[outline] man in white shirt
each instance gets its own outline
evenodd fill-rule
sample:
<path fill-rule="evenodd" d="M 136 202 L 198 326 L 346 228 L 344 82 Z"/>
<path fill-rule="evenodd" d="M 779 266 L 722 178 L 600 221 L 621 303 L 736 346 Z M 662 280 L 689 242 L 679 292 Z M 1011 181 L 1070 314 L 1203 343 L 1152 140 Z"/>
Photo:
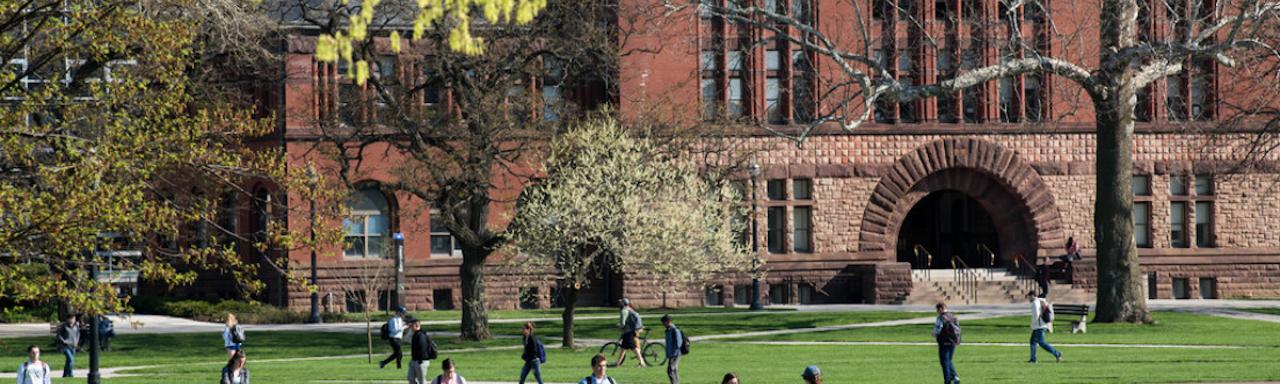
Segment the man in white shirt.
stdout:
<path fill-rule="evenodd" d="M 406 312 L 406 308 L 400 306 L 393 317 L 388 320 L 389 342 L 393 351 L 386 359 L 380 362 L 380 368 L 384 368 L 387 364 L 393 360 L 397 363 L 396 368 L 401 369 L 403 338 L 405 328 L 403 318 Z"/>
<path fill-rule="evenodd" d="M 47 364 L 40 360 L 40 349 L 34 345 L 29 345 L 27 349 L 29 359 L 21 364 L 17 372 L 17 384 L 51 384 L 51 377 L 50 370 Z"/>
<path fill-rule="evenodd" d="M 1043 348 L 1054 356 L 1056 361 L 1061 361 L 1062 353 L 1056 349 L 1046 341 L 1045 336 L 1046 331 L 1051 328 L 1053 314 L 1052 309 L 1045 299 L 1036 296 L 1034 292 L 1028 292 L 1027 294 L 1032 306 L 1032 312 L 1031 325 L 1032 333 L 1030 341 L 1030 356 L 1029 363 L 1037 363 L 1037 348 Z"/>

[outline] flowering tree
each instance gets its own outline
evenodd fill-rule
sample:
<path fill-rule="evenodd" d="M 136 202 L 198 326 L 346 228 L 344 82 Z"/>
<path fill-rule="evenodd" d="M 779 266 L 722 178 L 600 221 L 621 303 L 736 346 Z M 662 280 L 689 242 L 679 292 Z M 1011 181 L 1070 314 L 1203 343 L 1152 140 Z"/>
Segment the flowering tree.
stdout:
<path fill-rule="evenodd" d="M 564 347 L 573 347 L 574 311 L 578 293 L 589 284 L 595 274 L 609 269 L 655 280 L 665 294 L 682 291 L 720 273 L 747 269 L 750 258 L 740 242 L 743 227 L 740 196 L 724 182 L 706 179 L 687 154 L 666 153 L 649 138 L 634 136 L 613 120 L 597 118 L 578 125 L 551 143 L 550 153 L 543 163 L 548 176 L 537 185 L 529 188 L 522 197 L 510 235 L 519 254 L 511 264 L 532 279 L 553 278 L 562 286 Z"/>

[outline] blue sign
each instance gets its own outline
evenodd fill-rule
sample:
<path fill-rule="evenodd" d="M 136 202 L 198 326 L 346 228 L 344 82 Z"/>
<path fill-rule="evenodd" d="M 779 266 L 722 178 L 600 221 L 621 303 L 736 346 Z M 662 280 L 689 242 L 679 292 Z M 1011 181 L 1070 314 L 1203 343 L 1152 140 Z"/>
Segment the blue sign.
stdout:
<path fill-rule="evenodd" d="M 401 232 L 397 232 L 393 234 L 393 239 L 397 241 L 403 241 L 404 239 L 404 237 L 402 233 Z"/>

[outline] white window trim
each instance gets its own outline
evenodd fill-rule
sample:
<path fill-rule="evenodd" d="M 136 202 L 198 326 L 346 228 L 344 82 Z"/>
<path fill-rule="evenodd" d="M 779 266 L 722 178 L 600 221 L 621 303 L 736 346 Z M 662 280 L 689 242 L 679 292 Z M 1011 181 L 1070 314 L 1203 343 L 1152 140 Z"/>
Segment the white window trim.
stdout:
<path fill-rule="evenodd" d="M 428 225 L 430 232 L 428 237 L 429 241 L 433 241 L 435 236 L 449 236 L 450 242 L 450 253 L 439 253 L 435 251 L 435 244 L 431 244 L 429 255 L 432 257 L 462 257 L 462 251 L 458 245 L 457 239 L 447 229 L 443 232 L 436 232 L 434 226 L 431 226 L 429 221 Z M 433 209 L 430 212 L 429 220 L 434 217 L 442 216 L 439 210 Z"/>

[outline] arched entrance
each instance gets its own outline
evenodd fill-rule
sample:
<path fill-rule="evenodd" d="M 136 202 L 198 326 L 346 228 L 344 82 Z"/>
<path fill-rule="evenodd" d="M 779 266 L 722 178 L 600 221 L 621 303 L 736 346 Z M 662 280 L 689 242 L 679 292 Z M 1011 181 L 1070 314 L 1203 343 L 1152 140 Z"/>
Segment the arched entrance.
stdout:
<path fill-rule="evenodd" d="M 897 246 L 897 258 L 899 262 L 911 263 L 913 268 L 950 268 L 952 256 L 958 257 L 964 266 L 975 267 L 992 267 L 1004 264 L 1000 259 L 993 260 L 991 256 L 999 254 L 1000 248 L 996 228 L 989 213 L 974 199 L 961 192 L 952 189 L 930 193 L 909 211 L 899 231 Z"/>
<path fill-rule="evenodd" d="M 1048 255 L 1061 249 L 1065 242 L 1060 216 L 1049 188 L 1034 169 L 1020 159 L 1017 153 L 986 141 L 973 138 L 952 138 L 930 142 L 903 156 L 883 173 L 863 213 L 858 248 L 860 253 L 880 260 L 911 262 L 902 255 L 911 255 L 916 242 L 925 243 L 932 236 L 937 248 L 943 247 L 941 226 L 927 222 L 942 217 L 952 218 L 954 212 L 940 213 L 944 205 L 950 210 L 961 210 L 961 223 L 968 227 L 958 234 L 947 232 L 949 238 L 959 238 L 967 234 L 989 235 L 994 227 L 994 238 L 988 246 L 997 256 L 995 262 L 968 263 L 972 256 L 963 260 L 971 267 L 1004 266 L 1018 253 L 1029 258 Z M 950 253 L 962 256 L 971 252 L 983 254 L 976 245 L 951 242 L 947 252 L 941 249 L 927 249 L 935 256 L 931 268 L 950 268 Z M 987 217 L 977 217 L 972 213 L 980 209 Z M 915 268 L 926 266 L 918 263 Z"/>

